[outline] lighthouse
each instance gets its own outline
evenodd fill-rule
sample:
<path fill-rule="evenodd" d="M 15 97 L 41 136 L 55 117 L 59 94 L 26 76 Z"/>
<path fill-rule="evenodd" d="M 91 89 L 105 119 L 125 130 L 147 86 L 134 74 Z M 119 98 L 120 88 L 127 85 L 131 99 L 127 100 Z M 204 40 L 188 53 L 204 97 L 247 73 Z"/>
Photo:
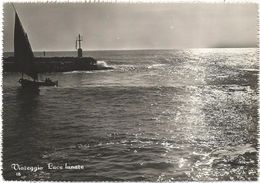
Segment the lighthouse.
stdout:
<path fill-rule="evenodd" d="M 83 41 L 81 38 L 80 34 L 79 34 L 77 39 L 76 40 L 76 48 L 78 53 L 78 57 L 82 57 L 82 50 L 81 45 L 81 41 Z"/>

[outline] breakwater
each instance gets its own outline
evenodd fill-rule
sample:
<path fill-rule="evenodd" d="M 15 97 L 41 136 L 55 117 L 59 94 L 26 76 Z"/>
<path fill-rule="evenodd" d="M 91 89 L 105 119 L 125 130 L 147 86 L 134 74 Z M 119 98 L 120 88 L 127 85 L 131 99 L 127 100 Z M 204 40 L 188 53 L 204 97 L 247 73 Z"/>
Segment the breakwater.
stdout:
<path fill-rule="evenodd" d="M 97 61 L 94 58 L 90 57 L 35 57 L 35 70 L 40 73 L 43 72 L 62 72 L 75 71 L 102 70 L 113 69 L 110 67 L 102 67 L 97 65 Z M 20 72 L 20 68 L 16 61 L 15 57 L 6 57 L 8 58 L 3 58 L 3 71 L 6 72 Z"/>

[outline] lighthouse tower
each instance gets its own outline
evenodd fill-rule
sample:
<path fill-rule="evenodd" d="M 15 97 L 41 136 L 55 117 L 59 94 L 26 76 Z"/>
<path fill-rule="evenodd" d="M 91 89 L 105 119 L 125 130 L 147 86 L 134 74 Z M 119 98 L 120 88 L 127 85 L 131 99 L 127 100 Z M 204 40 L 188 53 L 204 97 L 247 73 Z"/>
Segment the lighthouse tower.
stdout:
<path fill-rule="evenodd" d="M 76 40 L 76 48 L 78 52 L 78 57 L 82 57 L 82 50 L 81 45 L 81 41 L 83 41 L 81 38 L 80 34 L 79 34 L 77 39 Z"/>

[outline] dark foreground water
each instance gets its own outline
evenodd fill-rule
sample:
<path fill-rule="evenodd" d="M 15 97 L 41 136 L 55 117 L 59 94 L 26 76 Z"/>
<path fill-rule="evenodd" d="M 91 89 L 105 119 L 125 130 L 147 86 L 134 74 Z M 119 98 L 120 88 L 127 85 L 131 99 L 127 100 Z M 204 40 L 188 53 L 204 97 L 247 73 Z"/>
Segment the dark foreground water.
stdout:
<path fill-rule="evenodd" d="M 88 54 L 100 60 L 99 64 L 108 64 L 116 69 L 108 71 L 53 73 L 44 76 L 59 80 L 59 87 L 41 88 L 39 96 L 26 93 L 20 89 L 17 82 L 20 76 L 16 73 L 4 73 L 3 85 L 3 177 L 8 180 L 36 180 L 113 181 L 119 180 L 134 181 L 203 180 L 257 180 L 257 130 L 258 62 L 256 49 L 197 49 L 193 50 L 149 51 L 119 51 L 89 52 Z M 58 166 L 62 166 L 66 163 L 73 165 L 84 165 L 84 170 L 51 170 L 47 168 L 48 163 Z M 34 172 L 27 170 L 15 170 L 10 166 L 15 163 L 26 167 L 41 165 L 45 169 Z M 47 53 L 51 55 L 69 55 L 72 53 Z"/>

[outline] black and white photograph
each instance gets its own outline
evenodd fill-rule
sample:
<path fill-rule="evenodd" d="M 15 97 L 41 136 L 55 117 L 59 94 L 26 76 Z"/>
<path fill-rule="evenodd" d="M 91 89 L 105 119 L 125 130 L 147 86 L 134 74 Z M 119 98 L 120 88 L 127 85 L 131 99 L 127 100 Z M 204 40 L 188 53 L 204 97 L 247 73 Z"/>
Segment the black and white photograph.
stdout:
<path fill-rule="evenodd" d="M 28 2 L 6 1 L 2 3 L 2 137 L 2 180 L 7 181 L 70 181 L 74 182 L 127 181 L 135 182 L 216 181 L 257 181 L 259 175 L 258 156 L 259 40 L 259 4 L 255 2 L 224 1 L 208 2 L 181 1 L 159 2 L 90 0 L 78 2 L 63 1 L 59 2 Z"/>

